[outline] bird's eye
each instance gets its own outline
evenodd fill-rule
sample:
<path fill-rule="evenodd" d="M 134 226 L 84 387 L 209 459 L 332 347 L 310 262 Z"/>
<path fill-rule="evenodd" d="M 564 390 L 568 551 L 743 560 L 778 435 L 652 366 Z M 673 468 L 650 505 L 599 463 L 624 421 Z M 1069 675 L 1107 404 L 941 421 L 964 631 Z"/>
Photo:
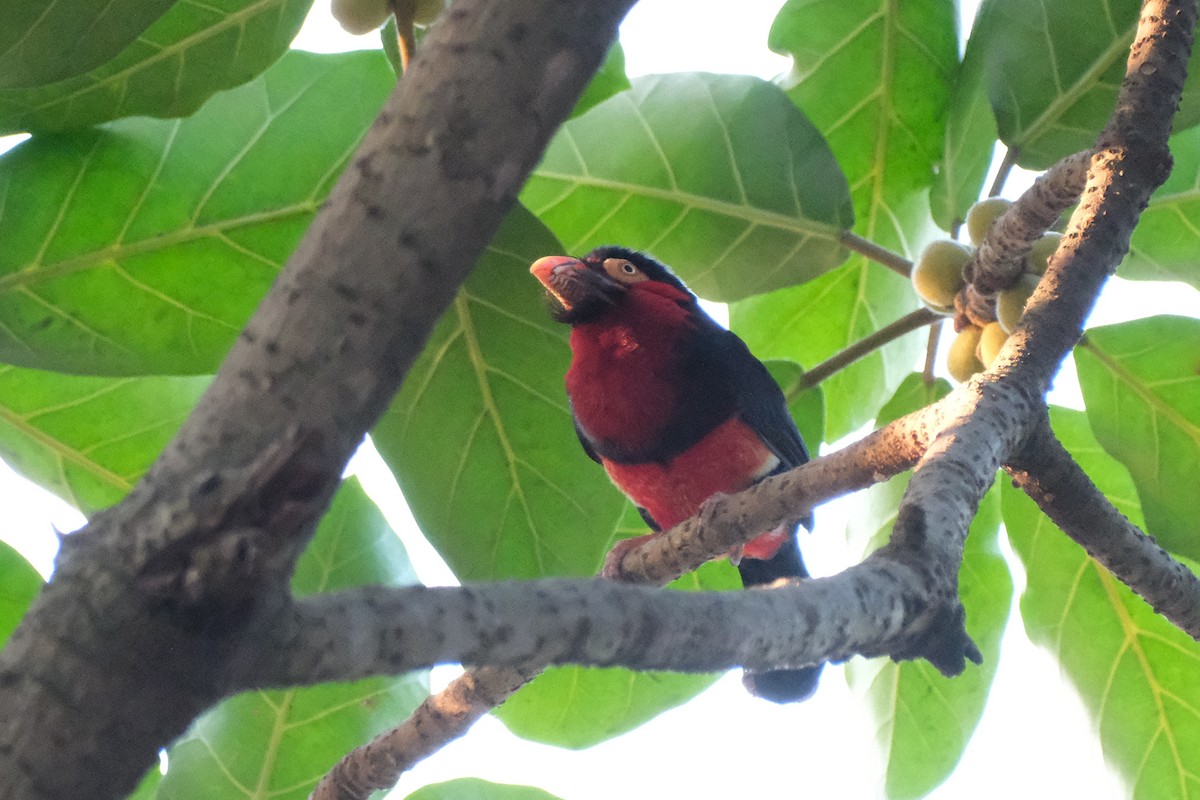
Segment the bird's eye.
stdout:
<path fill-rule="evenodd" d="M 631 285 L 646 280 L 647 276 L 634 264 L 627 259 L 619 258 L 609 258 L 604 260 L 602 265 L 605 272 L 614 280 L 627 285 Z"/>

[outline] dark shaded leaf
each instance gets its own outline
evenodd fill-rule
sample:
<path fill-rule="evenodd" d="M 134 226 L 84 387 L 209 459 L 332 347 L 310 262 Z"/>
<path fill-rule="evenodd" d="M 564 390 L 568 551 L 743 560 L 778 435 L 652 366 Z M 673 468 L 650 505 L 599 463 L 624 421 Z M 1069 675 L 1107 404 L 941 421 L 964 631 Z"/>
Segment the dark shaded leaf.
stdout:
<path fill-rule="evenodd" d="M 0 133 L 64 131 L 131 116 L 180 117 L 191 114 L 216 92 L 241 85 L 254 78 L 285 53 L 306 15 L 313 0 L 179 0 L 115 58 L 80 76 L 37 88 L 0 90 Z"/>
<path fill-rule="evenodd" d="M 44 3 L 33 0 L 1 0 L 0 18 L 6 21 L 0 29 L 0 89 L 28 87 L 52 83 L 79 75 L 97 67 L 115 56 L 174 4 L 175 0 L 137 0 L 114 3 L 109 0 L 50 0 Z"/>

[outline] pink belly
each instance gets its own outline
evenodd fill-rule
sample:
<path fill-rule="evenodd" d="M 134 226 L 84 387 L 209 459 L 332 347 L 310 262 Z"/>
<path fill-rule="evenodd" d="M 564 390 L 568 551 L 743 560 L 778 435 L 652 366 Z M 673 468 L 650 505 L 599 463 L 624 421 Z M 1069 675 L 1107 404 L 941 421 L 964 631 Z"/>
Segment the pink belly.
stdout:
<path fill-rule="evenodd" d="M 623 464 L 605 461 L 604 466 L 614 484 L 636 504 L 645 509 L 658 525 L 665 530 L 694 515 L 706 499 L 716 493 L 733 493 L 746 488 L 778 466 L 778 459 L 766 446 L 755 432 L 739 419 L 732 418 L 713 430 L 702 440 L 664 465 L 659 463 Z M 781 545 L 785 537 L 760 548 L 757 539 L 748 546 L 747 556 L 768 559 Z"/>

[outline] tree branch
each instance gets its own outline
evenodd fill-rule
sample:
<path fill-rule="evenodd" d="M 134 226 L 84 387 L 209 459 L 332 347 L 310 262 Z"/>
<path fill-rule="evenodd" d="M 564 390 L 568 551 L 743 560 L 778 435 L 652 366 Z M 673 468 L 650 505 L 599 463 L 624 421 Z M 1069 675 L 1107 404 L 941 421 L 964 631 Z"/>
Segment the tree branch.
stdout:
<path fill-rule="evenodd" d="M 1007 180 L 1020 155 L 1019 148 L 1013 147 L 1006 147 L 1004 155 L 998 168 L 992 184 L 988 191 L 988 197 L 995 197 L 1000 195 Z"/>
<path fill-rule="evenodd" d="M 129 496 L 65 542 L 52 579 L 0 655 L 0 702 L 9 724 L 0 725 L 0 796 L 55 800 L 122 797 L 195 716 L 229 692 L 229 677 L 286 612 L 289 574 L 335 487 L 348 456 L 388 404 L 435 322 L 512 205 L 526 176 L 596 70 L 632 0 L 458 0 L 424 43 L 302 242 L 232 349 L 214 382 L 171 444 Z"/>
<path fill-rule="evenodd" d="M 923 306 L 869 335 L 855 342 L 804 373 L 800 378 L 790 396 L 813 387 L 872 352 L 909 333 L 943 319 L 942 315 Z"/>
<path fill-rule="evenodd" d="M 617 567 L 623 581 L 660 586 L 770 529 L 805 516 L 818 503 L 868 486 L 911 468 L 920 457 L 937 424 L 940 408 L 935 406 L 900 419 L 840 451 L 824 456 L 779 476 L 772 477 L 735 495 L 715 499 L 698 515 L 626 554 Z M 373 790 L 392 788 L 402 773 L 452 740 L 463 735 L 479 717 L 504 700 L 540 671 L 540 666 L 533 669 L 487 667 L 468 671 L 437 695 L 428 698 L 407 720 L 341 759 L 313 791 L 312 800 L 365 800 Z"/>
<path fill-rule="evenodd" d="M 850 231 L 846 230 L 841 232 L 840 241 L 849 249 L 867 258 L 880 264 L 905 277 L 910 277 L 913 265 L 911 261 L 902 255 L 881 246 Z"/>
<path fill-rule="evenodd" d="M 1025 260 L 1032 246 L 1078 198 L 1085 184 L 1091 151 L 1084 151 L 1063 159 L 1037 178 L 1029 189 L 993 224 L 964 269 L 967 283 L 956 298 L 956 329 L 960 330 L 968 324 L 984 325 L 995 319 L 995 294 L 1013 285 L 1025 269 Z"/>
<path fill-rule="evenodd" d="M 1006 466 L 1016 485 L 1027 493 L 1053 522 L 1115 576 L 1142 597 L 1159 613 L 1200 642 L 1200 579 L 1122 515 L 1093 483 L 1054 435 L 1047 419 L 1043 420 L 1025 446 Z"/>

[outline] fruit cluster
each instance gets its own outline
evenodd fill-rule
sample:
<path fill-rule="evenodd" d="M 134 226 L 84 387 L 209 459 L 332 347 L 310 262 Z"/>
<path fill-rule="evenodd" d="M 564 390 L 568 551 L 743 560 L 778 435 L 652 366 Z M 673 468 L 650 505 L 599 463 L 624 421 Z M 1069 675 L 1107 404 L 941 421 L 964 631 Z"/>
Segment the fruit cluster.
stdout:
<path fill-rule="evenodd" d="M 394 6 L 390 0 L 332 0 L 331 7 L 332 14 L 346 32 L 357 35 L 369 33 L 381 27 L 393 12 Z M 432 23 L 445 6 L 445 0 L 408 0 L 412 6 L 412 24 L 426 26 Z"/>
<path fill-rule="evenodd" d="M 1033 246 L 1026 260 L 1026 270 L 1013 286 L 999 293 L 996 299 L 995 320 L 981 327 L 971 324 L 961 330 L 947 352 L 947 369 L 958 382 L 968 380 L 972 375 L 990 366 L 1009 335 L 1016 327 L 1048 261 L 1058 247 L 1061 235 L 1057 233 L 1045 233 Z M 923 302 L 936 312 L 954 314 L 955 299 L 965 284 L 964 269 L 972 255 L 972 248 L 951 240 L 935 240 L 922 251 L 911 273 L 914 289 Z M 965 224 L 972 244 L 977 247 L 983 240 L 993 222 L 1011 206 L 1011 201 L 998 198 L 990 198 L 975 204 L 968 212 Z"/>

